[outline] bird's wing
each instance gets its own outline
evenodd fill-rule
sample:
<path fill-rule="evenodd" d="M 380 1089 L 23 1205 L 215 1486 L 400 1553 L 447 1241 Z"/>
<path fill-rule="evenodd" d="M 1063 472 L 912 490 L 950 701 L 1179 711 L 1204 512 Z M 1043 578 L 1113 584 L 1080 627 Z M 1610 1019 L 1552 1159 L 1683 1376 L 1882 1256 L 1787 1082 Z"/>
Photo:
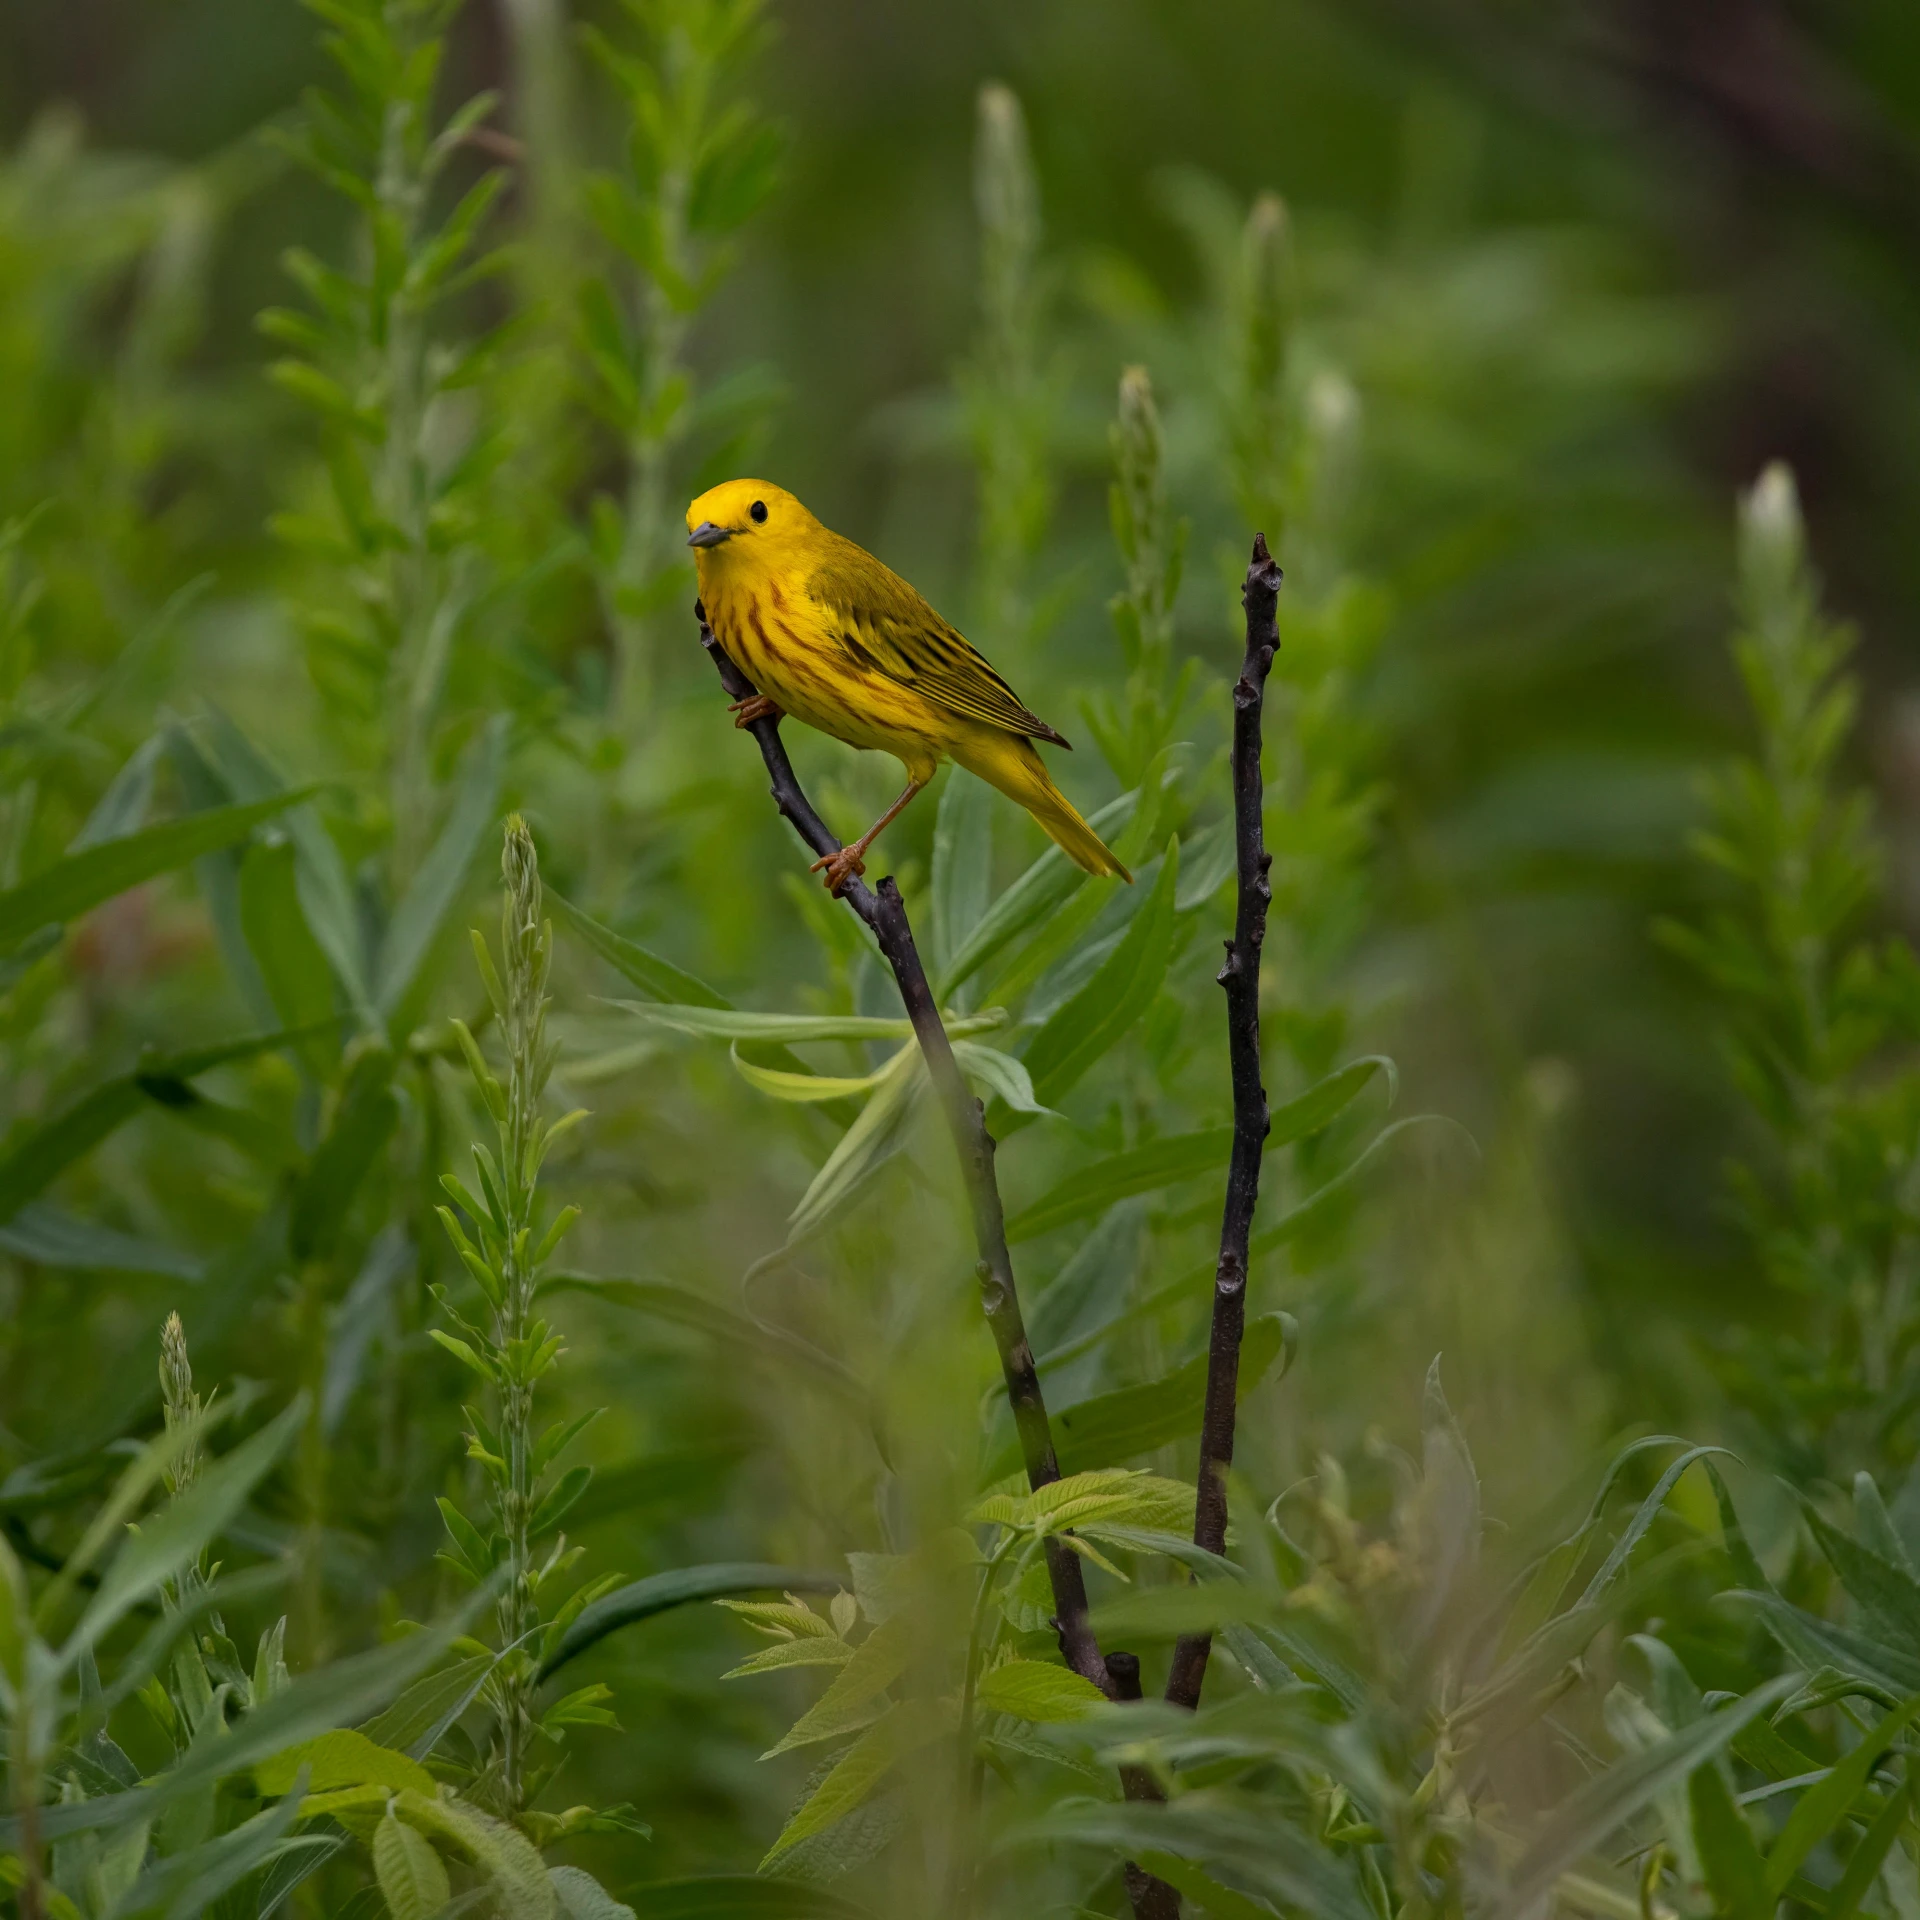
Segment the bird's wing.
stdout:
<path fill-rule="evenodd" d="M 1068 747 L 1064 737 L 1024 706 L 1012 689 L 973 646 L 938 614 L 914 588 L 863 549 L 835 537 L 833 548 L 808 581 L 808 594 L 830 614 L 832 629 L 855 668 L 878 672 L 952 712 L 1025 736 Z"/>

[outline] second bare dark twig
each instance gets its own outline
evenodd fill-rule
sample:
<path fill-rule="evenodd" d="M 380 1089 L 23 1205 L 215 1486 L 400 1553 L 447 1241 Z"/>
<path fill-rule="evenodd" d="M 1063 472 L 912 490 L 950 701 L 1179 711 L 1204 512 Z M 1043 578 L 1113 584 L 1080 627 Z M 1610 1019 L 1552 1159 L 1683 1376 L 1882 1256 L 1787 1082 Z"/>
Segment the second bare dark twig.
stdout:
<path fill-rule="evenodd" d="M 1194 1543 L 1217 1555 L 1224 1549 L 1227 1523 L 1226 1475 L 1234 1453 L 1239 1352 L 1244 1328 L 1249 1242 L 1270 1118 L 1260 1069 L 1259 968 L 1271 894 L 1263 825 L 1262 726 L 1264 687 L 1278 644 L 1276 609 L 1282 575 L 1262 535 L 1256 535 L 1243 588 L 1246 646 L 1242 672 L 1232 691 L 1235 709 L 1232 759 L 1238 886 L 1235 930 L 1218 980 L 1226 992 L 1234 1130 L 1216 1271 L 1197 1487 Z M 1175 1647 L 1165 1698 L 1190 1709 L 1198 1704 L 1210 1653 L 1209 1634 L 1184 1635 Z"/>

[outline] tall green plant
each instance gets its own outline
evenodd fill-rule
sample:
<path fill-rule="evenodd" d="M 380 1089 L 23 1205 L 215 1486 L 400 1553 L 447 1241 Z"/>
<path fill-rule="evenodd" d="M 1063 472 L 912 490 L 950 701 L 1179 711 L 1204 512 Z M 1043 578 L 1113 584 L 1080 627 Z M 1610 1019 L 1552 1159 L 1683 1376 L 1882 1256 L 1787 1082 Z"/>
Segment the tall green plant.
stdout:
<path fill-rule="evenodd" d="M 561 1455 L 602 1410 L 596 1409 L 536 1432 L 534 1399 L 562 1356 L 563 1340 L 535 1310 L 541 1269 L 580 1214 L 572 1205 L 544 1221 L 537 1183 L 551 1145 L 586 1116 L 580 1109 L 551 1121 L 539 1110 L 554 1058 L 545 1030 L 552 933 L 543 911 L 537 855 L 525 823 L 516 815 L 508 822 L 503 853 L 502 954 L 498 967 L 476 929 L 472 945 L 505 1050 L 505 1081 L 490 1068 L 465 1023 L 454 1023 L 476 1092 L 496 1126 L 497 1153 L 476 1142 L 472 1154 L 481 1198 L 450 1174 L 442 1182 L 468 1223 L 443 1206 L 440 1217 L 489 1314 L 483 1322 L 467 1317 L 444 1287 L 435 1292 L 461 1333 L 433 1329 L 432 1337 L 492 1390 L 492 1418 L 470 1406 L 468 1448 L 489 1486 L 491 1525 L 478 1523 L 449 1498 L 439 1502 L 450 1540 L 441 1558 L 475 1585 L 504 1569 L 497 1615 L 500 1658 L 487 1686 L 494 1719 L 489 1744 L 477 1755 L 471 1794 L 511 1817 L 523 1816 L 558 1763 L 558 1748 L 567 1727 L 614 1724 L 605 1685 L 584 1686 L 539 1712 L 535 1706 L 541 1667 L 582 1609 L 619 1582 L 611 1573 L 566 1592 L 566 1584 L 584 1549 L 567 1545 L 557 1528 L 593 1477 L 585 1464 L 552 1473 Z"/>
<path fill-rule="evenodd" d="M 624 0 L 637 50 L 629 50 L 595 27 L 584 29 L 586 44 L 616 90 L 623 117 L 624 165 L 587 179 L 587 206 L 618 266 L 584 285 L 579 325 L 596 409 L 618 440 L 625 472 L 625 495 L 595 500 L 591 535 L 603 607 L 617 642 L 615 713 L 629 726 L 644 716 L 653 682 L 651 625 L 667 607 L 682 612 L 692 577 L 683 547 L 681 507 L 698 474 L 730 464 L 746 451 L 771 394 L 765 375 L 754 370 L 700 389 L 687 352 L 691 330 L 737 262 L 736 237 L 775 185 L 784 144 L 780 129 L 741 95 L 740 78 L 769 39 L 762 0 Z"/>
<path fill-rule="evenodd" d="M 1724 1374 L 1801 1473 L 1871 1467 L 1912 1452 L 1900 1414 L 1914 1377 L 1914 1202 L 1920 1159 L 1920 1073 L 1910 1054 L 1920 1035 L 1920 964 L 1907 944 L 1866 927 L 1880 900 L 1880 861 L 1866 794 L 1848 786 L 1840 769 L 1858 708 L 1858 684 L 1845 669 L 1852 635 L 1822 614 L 1792 476 L 1779 464 L 1766 470 L 1740 505 L 1740 610 L 1734 654 L 1758 734 L 1757 751 L 1732 763 L 1709 783 L 1710 825 L 1695 838 L 1696 852 L 1721 881 L 1722 901 L 1697 924 L 1662 923 L 1660 936 L 1715 988 L 1724 1013 L 1721 1046 L 1759 1142 L 1730 1166 L 1732 1199 L 1767 1281 L 1797 1308 L 1783 1340 L 1748 1340 Z"/>
<path fill-rule="evenodd" d="M 395 892 L 411 881 L 431 842 L 436 810 L 435 737 L 457 648 L 485 582 L 484 545 L 475 537 L 483 484 L 506 442 L 478 394 L 503 336 L 445 324 L 450 302 L 501 264 L 481 241 L 507 175 L 487 168 L 446 205 L 443 187 L 496 101 L 483 92 L 440 119 L 436 99 L 457 0 L 314 0 L 342 86 L 310 94 L 292 151 L 358 213 L 353 263 L 343 271 L 296 247 L 284 262 L 310 303 L 305 313 L 276 308 L 260 316 L 261 330 L 293 351 L 272 369 L 276 381 L 317 413 L 325 446 L 327 487 L 310 505 L 275 516 L 275 530 L 313 563 L 321 589 L 299 609 L 311 673 L 331 712 L 365 741 L 387 784 L 378 837 L 390 839 Z"/>

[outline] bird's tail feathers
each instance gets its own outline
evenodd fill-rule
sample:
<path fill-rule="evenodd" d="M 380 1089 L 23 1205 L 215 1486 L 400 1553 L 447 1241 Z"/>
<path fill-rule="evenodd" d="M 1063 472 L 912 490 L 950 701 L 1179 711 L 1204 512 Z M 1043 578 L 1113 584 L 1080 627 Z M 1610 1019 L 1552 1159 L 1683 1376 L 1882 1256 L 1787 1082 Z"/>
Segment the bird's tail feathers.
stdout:
<path fill-rule="evenodd" d="M 953 750 L 954 760 L 1029 811 L 1053 840 L 1083 869 L 1098 876 L 1116 876 L 1132 885 L 1132 876 L 1053 782 L 1031 741 L 1016 735 L 996 733 L 984 740 L 967 742 Z"/>

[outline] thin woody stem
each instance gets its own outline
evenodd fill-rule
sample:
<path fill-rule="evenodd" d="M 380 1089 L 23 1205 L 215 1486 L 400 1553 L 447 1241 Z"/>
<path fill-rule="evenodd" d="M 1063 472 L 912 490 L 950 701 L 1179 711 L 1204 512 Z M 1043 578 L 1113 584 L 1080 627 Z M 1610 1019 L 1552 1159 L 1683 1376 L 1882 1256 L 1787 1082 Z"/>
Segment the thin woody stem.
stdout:
<path fill-rule="evenodd" d="M 1249 1243 L 1270 1116 L 1260 1070 L 1259 974 L 1271 893 L 1263 827 L 1262 720 L 1265 683 L 1278 646 L 1276 607 L 1283 574 L 1271 558 L 1264 535 L 1256 535 L 1243 588 L 1247 644 L 1242 672 L 1233 689 L 1235 714 L 1231 766 L 1234 797 L 1238 892 L 1235 928 L 1218 981 L 1226 992 L 1234 1129 L 1215 1282 L 1197 1487 L 1194 1543 L 1216 1555 L 1224 1550 L 1227 1524 L 1226 1476 L 1234 1453 L 1239 1354 L 1244 1327 Z M 1191 1709 L 1198 1703 L 1210 1655 L 1210 1634 L 1183 1635 L 1176 1646 L 1165 1694 L 1167 1701 Z"/>
<path fill-rule="evenodd" d="M 890 876 L 873 889 L 852 875 L 838 894 L 873 933 L 892 970 L 958 1153 L 974 1226 L 981 1301 L 997 1350 L 1030 1484 L 1035 1489 L 1061 1478 L 1040 1382 L 1022 1318 L 994 1167 L 994 1143 L 986 1128 L 982 1105 L 965 1084 L 921 961 L 901 896 Z M 1069 1666 L 1111 1695 L 1112 1685 L 1090 1624 L 1084 1578 L 1078 1557 L 1057 1539 L 1047 1541 L 1047 1560 L 1061 1650 Z M 801 839 L 816 855 L 831 856 L 842 845 L 812 806 L 797 780 L 774 717 L 768 715 L 749 723 L 771 778 L 773 799 Z M 748 700 L 758 692 L 717 640 L 696 602 L 702 639 L 732 700 Z"/>
<path fill-rule="evenodd" d="M 871 890 L 859 876 L 850 876 L 838 894 L 873 933 L 892 970 L 956 1146 L 973 1219 L 981 1300 L 996 1346 L 1030 1485 L 1036 1489 L 1061 1477 L 1035 1360 L 1022 1318 L 994 1165 L 995 1144 L 985 1125 L 984 1110 L 961 1074 L 917 949 L 901 896 L 890 875 Z M 1091 1626 L 1082 1564 L 1057 1536 L 1044 1543 L 1058 1639 L 1065 1662 L 1111 1698 L 1122 1698 L 1121 1681 L 1110 1669 Z M 776 806 L 815 855 L 838 853 L 842 845 L 805 797 L 780 736 L 778 717 L 767 713 L 747 726 L 760 746 Z M 1128 1861 L 1124 1873 L 1135 1920 L 1178 1920 L 1181 1902 L 1175 1889 Z M 720 645 L 696 601 L 701 638 L 731 699 L 737 702 L 755 697 L 758 691 Z M 1129 1799 L 1159 1799 L 1159 1788 L 1145 1769 L 1122 1769 L 1123 1786 Z M 1133 1662 L 1133 1697 L 1138 1698 L 1137 1662 Z M 1131 1656 L 1115 1655 L 1124 1670 Z"/>

